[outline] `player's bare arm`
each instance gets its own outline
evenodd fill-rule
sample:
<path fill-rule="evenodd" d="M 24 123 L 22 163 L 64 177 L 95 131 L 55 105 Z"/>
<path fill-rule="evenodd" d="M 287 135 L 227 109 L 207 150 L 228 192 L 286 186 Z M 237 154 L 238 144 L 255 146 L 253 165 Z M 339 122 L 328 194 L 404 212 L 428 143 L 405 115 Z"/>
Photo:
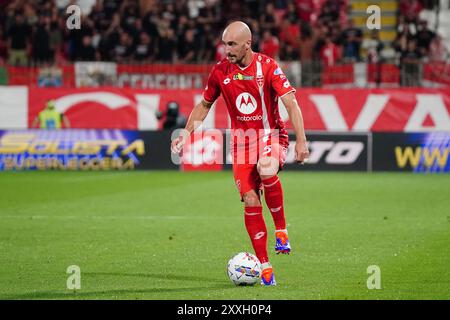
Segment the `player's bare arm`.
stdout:
<path fill-rule="evenodd" d="M 202 101 L 195 106 L 191 112 L 186 125 L 184 129 L 180 133 L 178 137 L 172 141 L 171 146 L 171 151 L 174 153 L 179 154 L 188 138 L 193 131 L 201 124 L 206 117 L 212 105 L 213 104 L 202 99 Z"/>
<path fill-rule="evenodd" d="M 295 96 L 292 91 L 281 98 L 284 104 L 289 115 L 289 118 L 295 133 L 296 137 L 296 143 L 295 147 L 296 161 L 302 164 L 308 160 L 309 154 L 306 137 L 304 129 L 302 113 Z"/>
<path fill-rule="evenodd" d="M 39 116 L 37 116 L 33 121 L 31 127 L 32 128 L 38 128 L 39 126 Z"/>
<path fill-rule="evenodd" d="M 68 118 L 68 117 L 63 114 L 62 115 L 62 120 L 64 124 L 65 128 L 70 128 L 70 122 Z"/>

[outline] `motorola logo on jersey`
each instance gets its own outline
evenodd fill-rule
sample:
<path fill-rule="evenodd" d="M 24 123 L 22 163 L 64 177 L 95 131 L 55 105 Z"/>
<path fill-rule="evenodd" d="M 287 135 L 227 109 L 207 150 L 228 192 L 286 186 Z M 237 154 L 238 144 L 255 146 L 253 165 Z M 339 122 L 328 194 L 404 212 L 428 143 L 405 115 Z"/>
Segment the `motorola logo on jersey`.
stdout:
<path fill-rule="evenodd" d="M 240 112 L 247 115 L 251 114 L 255 111 L 257 107 L 257 103 L 255 98 L 249 93 L 247 92 L 242 92 L 236 99 L 236 106 L 239 111 Z"/>
<path fill-rule="evenodd" d="M 256 115 L 254 116 L 236 116 L 236 119 L 239 121 L 261 121 L 262 119 L 262 115 Z"/>

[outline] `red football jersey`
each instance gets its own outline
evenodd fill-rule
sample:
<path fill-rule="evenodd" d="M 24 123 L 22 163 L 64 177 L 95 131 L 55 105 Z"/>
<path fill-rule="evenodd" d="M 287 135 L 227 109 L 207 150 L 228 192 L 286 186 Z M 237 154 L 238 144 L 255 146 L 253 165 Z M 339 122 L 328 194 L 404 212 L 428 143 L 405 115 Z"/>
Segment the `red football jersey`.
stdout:
<path fill-rule="evenodd" d="M 265 132 L 270 132 L 274 129 L 278 129 L 280 135 L 287 135 L 284 124 L 279 114 L 278 105 L 278 98 L 290 92 L 296 92 L 274 59 L 263 54 L 254 52 L 252 61 L 247 67 L 243 68 L 231 63 L 226 59 L 219 62 L 214 66 L 209 76 L 206 88 L 203 93 L 203 98 L 208 102 L 212 103 L 222 94 L 225 101 L 231 119 L 232 129 L 247 129 L 262 130 Z"/>

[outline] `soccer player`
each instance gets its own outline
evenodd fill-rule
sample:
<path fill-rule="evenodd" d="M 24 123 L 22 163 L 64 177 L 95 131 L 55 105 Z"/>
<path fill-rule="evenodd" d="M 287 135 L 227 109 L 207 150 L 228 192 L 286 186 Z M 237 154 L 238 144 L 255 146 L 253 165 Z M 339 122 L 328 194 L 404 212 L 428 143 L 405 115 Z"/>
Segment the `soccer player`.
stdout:
<path fill-rule="evenodd" d="M 202 101 L 195 106 L 190 115 L 187 124 L 178 137 L 171 142 L 171 152 L 179 154 L 190 135 L 206 117 L 213 103 L 222 94 L 231 118 L 232 134 L 233 171 L 236 184 L 244 203 L 245 225 L 255 252 L 262 265 L 261 285 L 276 285 L 273 269 L 269 261 L 267 249 L 267 228 L 262 214 L 261 191 L 263 191 L 265 201 L 271 213 L 275 226 L 276 253 L 289 253 L 291 249 L 287 233 L 283 201 L 283 192 L 278 173 L 284 163 L 289 142 L 287 133 L 278 111 L 278 99 L 281 99 L 287 110 L 296 136 L 295 153 L 297 163 L 303 164 L 309 155 L 301 111 L 294 95 L 295 91 L 274 59 L 251 50 L 252 36 L 249 27 L 239 20 L 228 25 L 221 36 L 226 49 L 226 58 L 215 65 L 210 73 Z"/>

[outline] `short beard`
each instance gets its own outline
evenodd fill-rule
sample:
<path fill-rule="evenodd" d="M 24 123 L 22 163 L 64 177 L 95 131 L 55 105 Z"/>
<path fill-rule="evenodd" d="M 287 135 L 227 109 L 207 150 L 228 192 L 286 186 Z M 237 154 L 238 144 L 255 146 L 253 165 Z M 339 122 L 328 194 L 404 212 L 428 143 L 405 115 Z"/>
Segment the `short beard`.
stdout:
<path fill-rule="evenodd" d="M 236 56 L 236 60 L 235 64 L 240 65 L 241 65 L 244 58 L 245 58 L 245 53 L 239 60 Z"/>

